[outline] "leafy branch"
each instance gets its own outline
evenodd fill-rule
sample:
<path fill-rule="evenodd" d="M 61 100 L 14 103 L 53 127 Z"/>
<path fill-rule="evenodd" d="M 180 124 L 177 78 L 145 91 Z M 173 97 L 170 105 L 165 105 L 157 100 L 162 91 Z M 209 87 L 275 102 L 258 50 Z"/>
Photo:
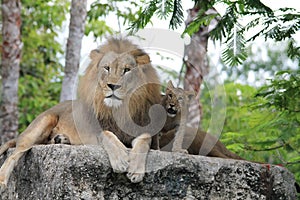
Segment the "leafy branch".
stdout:
<path fill-rule="evenodd" d="M 130 30 L 130 34 L 132 34 L 136 32 L 140 29 L 141 29 L 145 28 L 148 23 L 151 22 L 151 18 L 156 14 L 160 19 L 165 19 L 171 14 L 172 14 L 171 18 L 169 22 L 169 28 L 174 29 L 179 28 L 177 27 L 183 23 L 183 10 L 181 0 L 169 0 L 163 1 L 153 0 L 148 3 L 148 5 L 143 10 L 140 14 L 138 18 L 134 21 L 128 29 Z"/>
<path fill-rule="evenodd" d="M 300 95 L 300 71 L 281 71 L 275 74 L 275 78 L 271 80 L 271 84 L 267 86 L 261 88 L 256 95 L 256 97 L 262 97 L 267 100 L 263 103 L 256 106 L 258 107 L 270 107 L 272 106 L 278 110 L 281 111 L 285 110 L 289 112 L 300 112 L 300 103 L 299 99 Z"/>
<path fill-rule="evenodd" d="M 224 41 L 225 39 L 226 47 L 222 53 L 222 57 L 225 63 L 233 66 L 240 64 L 247 58 L 246 46 L 247 42 L 254 40 L 261 35 L 266 39 L 273 39 L 276 41 L 289 40 L 289 45 L 287 51 L 289 57 L 293 58 L 300 57 L 300 47 L 295 45 L 293 36 L 300 28 L 300 13 L 295 12 L 295 9 L 289 8 L 281 8 L 275 12 L 259 0 L 232 1 L 226 0 L 204 1 L 194 0 L 195 4 L 194 9 L 197 9 L 197 15 L 184 31 L 183 34 L 188 33 L 186 34 L 192 35 L 199 31 L 201 27 L 210 25 L 214 19 L 218 21 L 218 22 L 214 29 L 210 31 L 210 38 L 214 40 Z M 135 21 L 129 26 L 130 33 L 134 33 L 140 29 L 144 28 L 151 20 L 151 18 L 155 15 L 165 19 L 171 14 L 171 18 L 169 24 L 169 28 L 174 29 L 183 24 L 183 19 L 182 4 L 181 0 L 166 0 L 164 4 L 160 1 L 156 0 L 151 0 L 143 10 Z M 227 7 L 226 12 L 222 17 L 217 13 L 212 13 L 207 11 L 214 9 L 214 5 L 218 3 L 224 3 Z M 261 30 L 255 33 L 254 35 L 247 39 L 244 38 L 245 32 L 257 27 L 262 26 Z M 238 21 L 245 16 L 250 16 L 255 18 L 243 27 Z"/>
<path fill-rule="evenodd" d="M 176 29 L 183 21 L 183 11 L 181 3 L 181 0 L 174 0 L 174 3 L 172 16 L 170 21 L 169 26 L 172 29 Z"/>
<path fill-rule="evenodd" d="M 255 148 L 251 146 L 245 146 L 244 149 L 250 151 L 270 151 L 275 150 L 281 148 L 285 146 L 285 144 L 281 144 L 279 145 L 274 147 L 266 148 L 260 148 L 262 149 Z"/>
<path fill-rule="evenodd" d="M 140 13 L 138 18 L 133 22 L 129 28 L 130 32 L 130 34 L 132 34 L 136 32 L 140 29 L 141 29 L 145 28 L 148 23 L 150 22 L 152 17 L 158 8 L 157 3 L 158 5 L 158 0 L 154 0 L 149 2 L 147 7 Z"/>
<path fill-rule="evenodd" d="M 121 21 L 123 25 L 132 23 L 136 21 L 138 17 L 142 14 L 142 5 L 144 4 L 144 0 L 137 2 L 134 0 L 123 1 L 123 0 L 108 1 L 104 3 L 98 0 L 92 3 L 90 8 L 87 14 L 87 22 L 85 32 L 87 36 L 91 31 L 94 35 L 95 39 L 104 35 L 108 33 L 111 34 L 115 32 L 106 22 L 106 17 L 110 15 L 116 16 L 118 23 L 119 27 L 119 31 L 121 31 Z"/>
<path fill-rule="evenodd" d="M 223 50 L 222 55 L 222 59 L 223 61 L 231 66 L 234 66 L 242 63 L 247 57 L 247 55 L 245 45 L 245 40 L 243 35 L 240 30 L 240 26 L 241 27 L 237 22 L 233 30 L 233 31 L 234 32 L 229 35 L 227 40 L 225 44 L 226 44 L 227 48 Z"/>

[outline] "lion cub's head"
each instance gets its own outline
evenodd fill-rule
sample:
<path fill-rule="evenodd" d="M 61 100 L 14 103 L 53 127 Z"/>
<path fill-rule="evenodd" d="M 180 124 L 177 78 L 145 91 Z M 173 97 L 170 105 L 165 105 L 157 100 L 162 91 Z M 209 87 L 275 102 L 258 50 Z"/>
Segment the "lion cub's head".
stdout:
<path fill-rule="evenodd" d="M 143 51 L 126 39 L 121 39 L 111 38 L 102 46 L 98 49 L 92 51 L 90 55 L 91 62 L 84 75 L 79 86 L 79 98 L 83 99 L 86 103 L 92 104 L 97 113 L 112 109 L 116 109 L 125 104 L 130 106 L 129 110 L 141 109 L 145 108 L 144 104 L 155 104 L 159 99 L 159 79 L 155 70 L 151 65 L 149 56 Z M 144 108 L 137 108 L 141 106 Z"/>
<path fill-rule="evenodd" d="M 181 113 L 182 109 L 187 107 L 194 96 L 195 95 L 194 92 L 190 91 L 186 91 L 181 88 L 177 88 L 173 85 L 172 81 L 169 81 L 167 85 L 165 93 L 166 93 L 164 98 L 163 99 L 163 105 L 164 105 L 167 112 L 167 115 L 172 118 L 177 116 L 177 114 Z"/>

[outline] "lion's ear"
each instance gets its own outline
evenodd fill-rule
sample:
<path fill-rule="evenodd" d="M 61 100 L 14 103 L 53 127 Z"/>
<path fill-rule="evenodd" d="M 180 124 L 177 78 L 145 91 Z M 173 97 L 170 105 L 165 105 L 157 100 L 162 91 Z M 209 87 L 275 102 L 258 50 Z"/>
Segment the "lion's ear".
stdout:
<path fill-rule="evenodd" d="M 167 84 L 167 88 L 172 89 L 174 89 L 175 88 L 171 80 L 169 80 Z"/>
<path fill-rule="evenodd" d="M 149 64 L 151 62 L 150 59 L 149 55 L 140 49 L 137 49 L 132 51 L 131 50 L 130 54 L 133 55 L 137 63 L 137 64 L 141 65 L 145 64 Z"/>
<path fill-rule="evenodd" d="M 102 55 L 102 53 L 100 53 L 99 49 L 95 49 L 90 52 L 90 57 L 92 60 L 101 59 Z"/>
<path fill-rule="evenodd" d="M 167 94 L 173 93 L 172 89 L 173 90 L 175 88 L 171 80 L 169 80 L 166 87 L 165 92 Z"/>
<path fill-rule="evenodd" d="M 148 64 L 152 61 L 150 61 L 150 57 L 146 54 L 144 54 L 144 55 L 136 57 L 136 62 L 140 65 L 144 64 Z"/>

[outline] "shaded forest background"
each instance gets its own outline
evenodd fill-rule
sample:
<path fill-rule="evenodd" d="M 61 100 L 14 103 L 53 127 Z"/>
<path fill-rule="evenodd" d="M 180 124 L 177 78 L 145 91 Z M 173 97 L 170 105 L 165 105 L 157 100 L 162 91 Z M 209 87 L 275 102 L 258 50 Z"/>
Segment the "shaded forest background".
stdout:
<path fill-rule="evenodd" d="M 211 98 L 219 89 L 209 90 L 206 84 L 202 84 L 202 77 L 208 73 L 210 67 L 218 67 L 224 77 L 224 85 L 226 93 L 226 109 L 218 112 L 226 112 L 226 118 L 220 139 L 228 148 L 248 160 L 277 164 L 286 167 L 295 174 L 296 180 L 300 182 L 300 58 L 299 38 L 296 41 L 296 33 L 299 37 L 300 22 L 300 12 L 291 8 L 281 8 L 274 11 L 257 0 L 235 1 L 195 1 L 193 7 L 189 11 L 186 20 L 183 15 L 182 2 L 178 0 L 155 1 L 119 1 L 95 1 L 87 8 L 86 16 L 81 24 L 74 25 L 82 28 L 85 35 L 94 36 L 95 40 L 104 41 L 104 36 L 119 32 L 113 28 L 112 23 L 117 23 L 121 26 L 127 28 L 132 33 L 147 26 L 155 16 L 168 22 L 170 30 L 175 30 L 179 27 L 185 27 L 184 33 L 188 34 L 206 50 L 209 40 L 223 44 L 224 49 L 216 66 L 212 66 L 212 52 L 200 51 L 198 55 L 189 55 L 190 59 L 202 57 L 200 66 L 190 66 L 196 61 L 183 60 L 183 74 L 182 78 L 186 89 L 190 86 L 194 89 L 201 91 L 200 101 L 202 105 L 201 128 L 207 131 L 211 118 Z M 63 28 L 72 7 L 76 8 L 76 1 L 58 0 L 36 1 L 22 0 L 20 9 L 21 24 L 20 29 L 22 45 L 22 54 L 19 70 L 10 72 L 19 74 L 17 95 L 18 99 L 17 105 L 18 111 L 18 131 L 20 134 L 38 114 L 55 105 L 60 101 L 62 84 L 65 74 L 68 74 L 65 67 L 70 59 L 66 58 L 66 63 L 62 64 L 61 60 L 66 56 L 66 47 L 56 39 Z M 220 2 L 227 7 L 225 14 L 221 15 L 213 7 Z M 268 40 L 259 47 L 252 42 L 260 38 Z M 248 24 L 241 24 L 240 19 L 246 16 L 252 16 Z M 2 33 L 0 38 L 2 59 L 5 46 Z M 109 15 L 117 15 L 117 21 L 106 21 Z M 180 77 L 175 72 L 166 72 L 169 78 Z M 253 30 L 259 23 L 261 28 L 257 31 Z M 3 28 L 3 5 L 1 17 L 2 18 L 1 29 Z M 262 80 L 264 76 L 272 77 L 268 80 Z M 245 37 L 249 32 L 254 33 L 249 37 Z M 2 61 L 1 72 L 5 71 Z M 2 0 L 2 5 L 8 2 Z M 71 70 L 71 74 L 78 73 Z M 1 96 L 1 103 L 5 102 Z M 255 78 L 250 81 L 250 76 Z"/>

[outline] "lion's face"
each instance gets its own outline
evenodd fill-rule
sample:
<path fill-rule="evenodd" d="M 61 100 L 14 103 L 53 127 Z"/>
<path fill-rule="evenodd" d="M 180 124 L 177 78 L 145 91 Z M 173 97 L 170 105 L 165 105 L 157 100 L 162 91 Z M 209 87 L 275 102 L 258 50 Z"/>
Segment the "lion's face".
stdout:
<path fill-rule="evenodd" d="M 141 77 L 140 69 L 136 60 L 130 53 L 126 53 L 118 54 L 114 52 L 107 52 L 100 61 L 98 65 L 99 70 L 98 79 L 98 83 L 103 92 L 104 100 L 105 105 L 109 107 L 119 107 L 123 102 L 137 87 L 140 83 L 141 80 L 136 77 Z"/>
<path fill-rule="evenodd" d="M 181 88 L 175 88 L 172 83 L 173 82 L 169 81 L 166 90 L 166 94 L 165 108 L 169 117 L 176 117 L 176 116 L 179 112 L 180 114 L 182 109 L 187 107 L 191 100 L 194 96 L 194 92 L 188 91 L 186 91 Z"/>
<path fill-rule="evenodd" d="M 113 111 L 127 112 L 126 109 L 134 116 L 138 113 L 139 117 L 135 118 L 146 122 L 148 115 L 147 110 L 153 105 L 160 102 L 160 81 L 155 69 L 152 67 L 149 55 L 126 39 L 116 39 L 112 38 L 98 49 L 91 51 L 90 55 L 91 61 L 84 75 L 80 80 L 78 94 L 79 99 L 91 107 L 99 118 L 111 118 Z M 141 116 L 145 114 L 147 116 Z"/>
<path fill-rule="evenodd" d="M 179 113 L 181 112 L 181 108 L 185 105 L 185 103 L 187 100 L 185 96 L 184 95 L 184 91 L 179 89 L 174 89 L 172 90 L 167 90 L 166 93 L 167 98 L 166 103 L 166 107 L 167 115 L 170 117 L 174 117 Z"/>

